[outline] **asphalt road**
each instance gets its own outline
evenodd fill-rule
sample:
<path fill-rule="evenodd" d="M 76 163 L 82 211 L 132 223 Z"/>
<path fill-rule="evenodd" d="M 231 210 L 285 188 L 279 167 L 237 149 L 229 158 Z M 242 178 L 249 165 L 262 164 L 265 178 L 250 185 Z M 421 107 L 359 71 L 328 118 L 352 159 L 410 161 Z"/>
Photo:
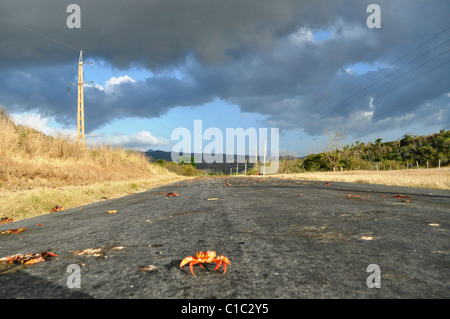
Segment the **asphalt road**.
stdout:
<path fill-rule="evenodd" d="M 450 243 L 449 238 L 450 214 L 450 192 L 446 190 L 423 189 L 362 184 L 292 181 L 273 178 L 242 178 L 234 177 L 189 180 L 152 189 L 148 191 L 16 222 L 0 226 L 0 231 L 22 227 L 29 228 L 20 234 L 0 235 L 0 257 L 37 252 L 44 250 L 56 253 L 59 257 L 33 265 L 7 265 L 0 263 L 0 298 L 202 298 L 281 298 L 450 298 Z M 178 266 L 183 258 L 208 248 L 228 257 L 231 263 L 226 274 L 212 270 L 214 263 L 204 269 L 194 265 L 196 277 L 192 276 L 187 265 L 182 271 Z M 90 248 L 100 249 L 97 255 L 79 255 L 75 253 Z M 366 268 L 374 264 L 379 267 L 379 281 Z M 141 266 L 151 266 L 153 270 L 149 272 L 139 270 Z M 79 278 L 80 287 L 68 288 L 76 282 L 74 278 Z M 369 288 L 368 283 L 380 283 L 380 288 Z M 71 264 L 79 268 L 79 273 L 70 271 Z M 169 197 L 164 193 L 177 192 L 179 196 Z M 399 193 L 410 198 L 396 198 Z M 109 215 L 110 209 L 118 212 Z"/>

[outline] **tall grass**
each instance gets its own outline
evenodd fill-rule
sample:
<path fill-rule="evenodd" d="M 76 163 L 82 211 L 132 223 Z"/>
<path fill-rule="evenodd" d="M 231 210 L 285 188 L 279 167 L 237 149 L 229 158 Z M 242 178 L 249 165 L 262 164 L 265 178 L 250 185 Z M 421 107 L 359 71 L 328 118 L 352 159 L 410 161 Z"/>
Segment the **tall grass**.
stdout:
<path fill-rule="evenodd" d="M 293 174 L 278 174 L 274 177 L 289 179 L 344 182 L 377 184 L 397 186 L 443 189 L 450 189 L 450 167 L 443 167 L 445 168 L 421 169 L 395 170 L 381 171 L 355 171 L 333 172 L 316 172 Z"/>
<path fill-rule="evenodd" d="M 170 174 L 167 170 L 157 165 L 150 164 L 145 156 L 139 153 L 123 149 L 106 146 L 91 148 L 85 147 L 73 140 L 64 136 L 50 137 L 30 128 L 14 124 L 3 111 L 0 115 L 0 181 L 0 189 L 5 186 L 18 189 L 28 188 L 32 185 L 37 186 L 83 185 L 108 181 L 119 181 L 149 177 L 164 174 Z"/>
<path fill-rule="evenodd" d="M 57 204 L 68 208 L 77 206 L 100 199 L 105 192 L 104 197 L 111 197 L 123 195 L 144 188 L 172 182 L 185 178 L 169 171 L 165 168 L 155 164 L 150 163 L 146 157 L 140 153 L 108 146 L 101 146 L 93 148 L 85 147 L 68 137 L 64 136 L 52 137 L 48 136 L 28 127 L 14 124 L 6 113 L 0 109 L 0 217 L 14 217 L 18 219 L 41 214 L 49 211 L 49 207 Z M 107 189 L 103 193 L 100 189 Z"/>

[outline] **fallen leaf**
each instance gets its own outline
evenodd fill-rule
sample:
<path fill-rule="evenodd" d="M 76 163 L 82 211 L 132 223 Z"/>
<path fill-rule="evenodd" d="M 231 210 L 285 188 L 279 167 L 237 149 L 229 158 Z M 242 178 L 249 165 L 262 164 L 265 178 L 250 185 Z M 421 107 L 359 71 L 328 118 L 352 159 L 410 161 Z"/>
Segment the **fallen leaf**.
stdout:
<path fill-rule="evenodd" d="M 113 214 L 117 212 L 117 210 L 111 210 L 106 212 L 109 214 Z"/>
<path fill-rule="evenodd" d="M 434 223 L 429 223 L 428 225 L 436 227 L 440 226 L 440 224 Z"/>
<path fill-rule="evenodd" d="M 167 194 L 164 192 L 158 192 L 160 193 L 156 193 L 148 195 L 150 197 L 163 194 Z"/>
<path fill-rule="evenodd" d="M 367 196 L 356 195 L 350 194 L 345 196 L 347 197 L 345 198 L 351 198 L 364 199 L 368 199 L 370 196 L 371 195 Z"/>
<path fill-rule="evenodd" d="M 156 270 L 157 268 L 157 266 L 151 265 L 147 266 L 143 266 L 138 269 L 138 271 L 150 272 Z"/>
<path fill-rule="evenodd" d="M 100 253 L 102 249 L 100 248 L 90 248 L 80 251 L 74 251 L 75 254 L 80 255 L 92 255 L 97 257 L 101 255 Z"/>
<path fill-rule="evenodd" d="M 323 185 L 327 185 L 327 186 L 332 184 L 328 182 Z"/>

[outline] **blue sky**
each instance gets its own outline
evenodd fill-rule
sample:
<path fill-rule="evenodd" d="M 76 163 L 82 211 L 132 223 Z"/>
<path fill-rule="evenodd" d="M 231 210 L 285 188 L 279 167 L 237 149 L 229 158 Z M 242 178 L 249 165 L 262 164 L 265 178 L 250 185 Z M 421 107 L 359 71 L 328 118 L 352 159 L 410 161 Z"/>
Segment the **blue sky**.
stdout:
<path fill-rule="evenodd" d="M 108 10 L 104 10 L 100 2 L 80 0 L 82 24 L 80 29 L 68 29 L 65 24 L 67 1 L 50 2 L 39 5 L 30 0 L 20 2 L 6 1 L 0 5 L 0 36 L 4 39 L 0 51 L 0 68 L 3 74 L 0 84 L 0 106 L 6 109 L 18 123 L 30 125 L 50 135 L 65 134 L 74 135 L 76 119 L 76 86 L 67 94 L 67 83 L 76 81 L 79 50 L 83 50 L 84 61 L 95 63 L 84 67 L 84 80 L 96 83 L 92 88 L 85 87 L 87 144 L 109 144 L 138 150 L 157 149 L 169 151 L 177 141 L 171 141 L 171 132 L 180 126 L 193 130 L 194 120 L 203 120 L 203 129 L 214 127 L 224 132 L 228 128 L 280 128 L 280 154 L 303 156 L 321 150 L 325 130 L 344 129 L 347 143 L 373 141 L 380 137 L 384 141 L 395 140 L 407 134 L 426 135 L 448 128 L 450 103 L 449 64 L 449 51 L 448 5 L 447 1 L 435 1 L 431 7 L 427 1 L 378 1 L 381 8 L 381 29 L 371 29 L 366 25 L 368 1 L 283 1 L 262 5 L 259 1 L 215 3 L 194 0 L 138 3 L 130 5 L 114 0 L 108 1 Z"/>

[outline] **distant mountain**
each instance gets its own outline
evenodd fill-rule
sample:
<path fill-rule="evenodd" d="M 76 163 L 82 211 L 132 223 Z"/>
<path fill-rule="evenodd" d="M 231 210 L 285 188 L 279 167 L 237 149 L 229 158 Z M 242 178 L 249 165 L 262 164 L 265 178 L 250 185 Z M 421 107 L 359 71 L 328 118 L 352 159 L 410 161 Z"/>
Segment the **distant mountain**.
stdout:
<path fill-rule="evenodd" d="M 172 152 L 158 150 L 154 150 L 150 149 L 148 151 L 144 152 L 143 153 L 153 161 L 155 161 L 159 159 L 162 159 L 166 161 L 172 161 Z M 249 157 L 248 155 L 244 156 L 243 155 L 239 155 L 238 154 L 237 159 L 242 162 L 246 160 L 249 162 L 249 161 L 254 159 L 254 157 Z M 224 154 L 220 155 L 216 155 L 222 158 L 222 162 L 226 162 L 226 156 L 227 155 Z M 184 156 L 189 158 L 194 155 L 196 154 L 191 154 L 189 153 Z M 175 152 L 174 157 L 174 159 L 178 157 L 176 153 Z M 269 157 L 266 159 L 269 160 Z M 236 164 L 236 159 L 235 162 Z"/>
<path fill-rule="evenodd" d="M 144 152 L 144 156 L 145 155 L 151 159 L 153 161 L 155 161 L 159 159 L 162 159 L 166 161 L 172 161 L 171 156 L 171 152 L 168 152 L 159 150 L 155 150 L 149 149 L 148 151 Z"/>
<path fill-rule="evenodd" d="M 244 163 L 247 159 L 247 170 L 250 170 L 254 165 L 253 160 L 254 162 L 254 157 L 245 156 L 241 155 L 237 156 L 237 161 L 236 159 L 236 155 L 233 163 L 226 163 L 226 156 L 226 154 L 219 155 L 222 159 L 222 163 L 207 163 L 203 162 L 196 165 L 197 169 L 206 170 L 214 172 L 222 172 L 226 174 L 230 172 L 230 168 L 235 173 L 237 168 L 242 173 L 245 169 L 245 165 Z M 148 149 L 150 150 L 142 153 L 146 156 L 149 157 L 151 161 L 155 161 L 161 159 L 167 162 L 172 161 L 172 152 L 157 150 Z M 184 156 L 189 159 L 194 154 L 188 154 Z M 174 158 L 176 158 L 178 154 L 174 154 Z M 271 158 L 267 157 L 267 162 Z"/>

